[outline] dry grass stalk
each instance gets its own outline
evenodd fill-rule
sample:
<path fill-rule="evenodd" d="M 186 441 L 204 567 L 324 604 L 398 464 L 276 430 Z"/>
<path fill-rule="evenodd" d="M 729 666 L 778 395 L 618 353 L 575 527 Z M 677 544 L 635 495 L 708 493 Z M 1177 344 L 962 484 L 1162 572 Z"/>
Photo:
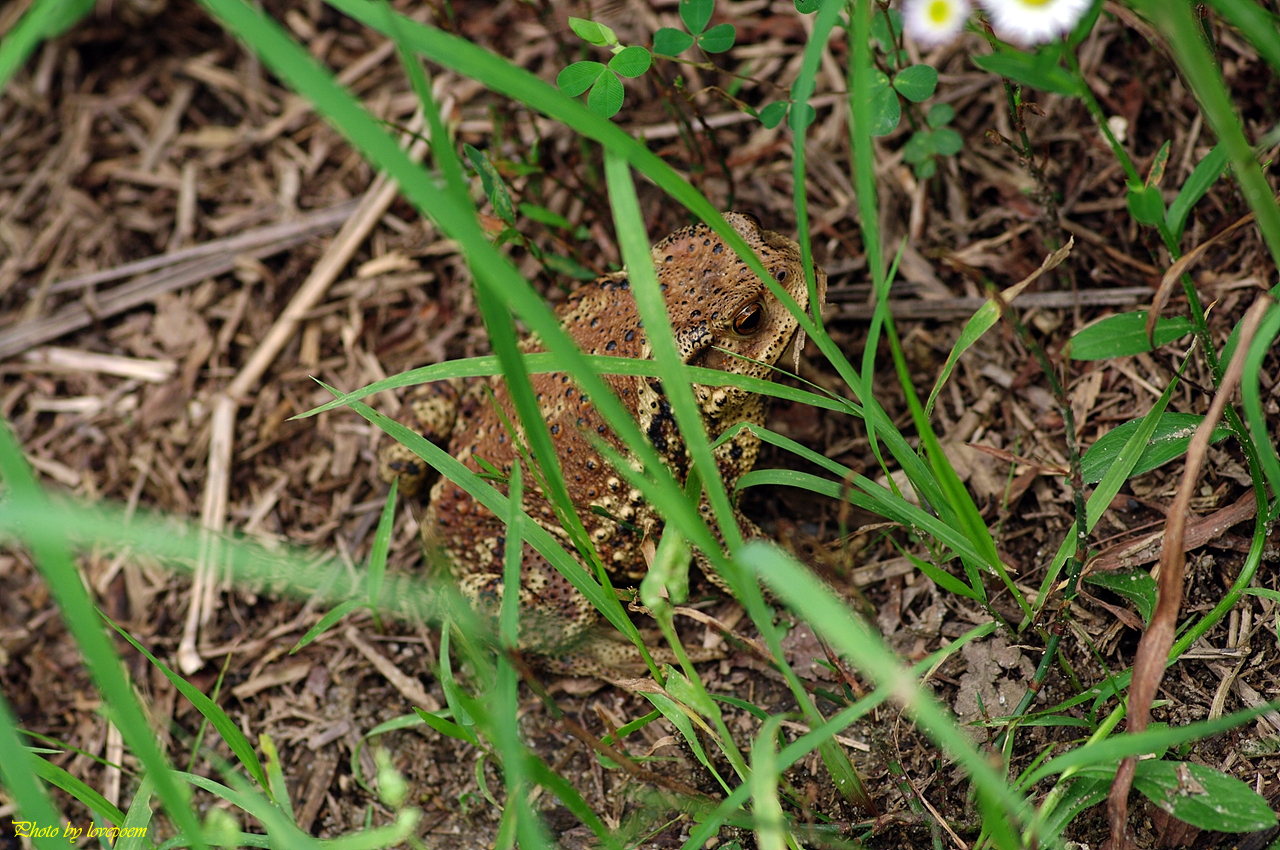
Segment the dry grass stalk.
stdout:
<path fill-rule="evenodd" d="M 1209 410 L 1194 435 L 1188 448 L 1185 470 L 1166 525 L 1165 542 L 1160 559 L 1157 603 L 1149 625 L 1140 642 L 1134 661 L 1128 703 L 1127 732 L 1137 734 L 1147 729 L 1151 705 L 1163 676 L 1169 651 L 1175 635 L 1182 598 L 1185 563 L 1184 540 L 1187 517 L 1213 430 L 1231 398 L 1243 372 L 1244 359 L 1261 320 L 1273 301 L 1264 295 L 1257 299 L 1241 323 L 1239 343 Z M 1126 831 L 1128 795 L 1135 775 L 1137 759 L 1130 755 L 1119 766 L 1108 800 L 1112 850 L 1132 846 Z"/>
<path fill-rule="evenodd" d="M 201 525 L 203 533 L 211 540 L 224 530 L 226 522 L 234 433 L 235 412 L 298 329 L 308 313 L 316 306 L 388 209 L 400 190 L 397 183 L 380 173 L 375 179 L 354 214 L 347 221 L 286 308 L 233 381 L 214 401 L 207 478 L 202 502 Z M 213 615 L 216 583 L 211 573 L 216 548 L 210 544 L 204 548 L 196 567 L 187 615 L 178 649 L 178 663 L 185 673 L 192 674 L 205 662 L 197 648 L 198 629 Z M 409 156 L 418 162 L 425 153 L 428 144 L 419 136 L 410 147 Z M 421 131 L 423 120 L 419 113 L 410 126 L 410 139 Z"/>

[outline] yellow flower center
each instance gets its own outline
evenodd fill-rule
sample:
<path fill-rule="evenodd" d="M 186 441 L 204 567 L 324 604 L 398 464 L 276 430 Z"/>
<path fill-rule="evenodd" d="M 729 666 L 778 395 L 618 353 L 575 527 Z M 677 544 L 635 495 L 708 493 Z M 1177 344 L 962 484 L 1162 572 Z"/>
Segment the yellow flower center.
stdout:
<path fill-rule="evenodd" d="M 947 23 L 950 17 L 950 3 L 946 0 L 935 0 L 928 6 L 927 15 L 930 21 L 934 24 L 941 25 Z"/>
<path fill-rule="evenodd" d="M 1034 7 L 1039 7 L 1052 5 L 1056 0 L 1020 0 L 1024 5 Z"/>

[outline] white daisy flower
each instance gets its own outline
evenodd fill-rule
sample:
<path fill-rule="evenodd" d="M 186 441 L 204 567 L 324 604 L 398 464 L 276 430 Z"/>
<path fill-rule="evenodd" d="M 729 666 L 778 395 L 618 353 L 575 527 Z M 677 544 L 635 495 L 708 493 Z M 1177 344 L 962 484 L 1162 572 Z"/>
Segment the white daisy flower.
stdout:
<path fill-rule="evenodd" d="M 1051 41 L 1069 32 L 1091 6 L 1091 0 L 980 0 L 997 34 L 1002 38 L 1030 45 Z"/>
<path fill-rule="evenodd" d="M 931 47 L 949 41 L 959 33 L 968 17 L 970 10 L 969 0 L 905 0 L 903 10 L 905 32 L 921 47 Z"/>

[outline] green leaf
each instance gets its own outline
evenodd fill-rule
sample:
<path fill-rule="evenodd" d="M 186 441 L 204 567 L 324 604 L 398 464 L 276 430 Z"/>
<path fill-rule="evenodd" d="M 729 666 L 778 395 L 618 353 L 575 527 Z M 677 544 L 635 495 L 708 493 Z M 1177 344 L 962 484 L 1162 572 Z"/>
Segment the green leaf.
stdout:
<path fill-rule="evenodd" d="M 732 48 L 735 42 L 736 31 L 733 25 L 725 23 L 715 26 L 698 36 L 698 42 L 704 51 L 712 54 L 725 52 Z"/>
<path fill-rule="evenodd" d="M 897 126 L 901 116 L 901 107 L 897 94 L 890 84 L 887 76 L 878 70 L 874 74 L 870 106 L 872 120 L 871 133 L 874 137 L 890 134 Z"/>
<path fill-rule="evenodd" d="M 1225 170 L 1228 160 L 1228 154 L 1224 145 L 1219 143 L 1197 164 L 1174 200 L 1170 203 L 1166 217 L 1166 222 L 1175 242 L 1180 241 L 1189 212 L 1219 178 Z"/>
<path fill-rule="evenodd" d="M 939 567 L 910 553 L 899 549 L 915 566 L 919 570 L 941 587 L 949 592 L 975 600 L 979 600 L 979 594 L 960 580 Z"/>
<path fill-rule="evenodd" d="M 1127 192 L 1127 203 L 1130 214 L 1139 223 L 1150 226 L 1156 226 L 1165 221 L 1165 205 L 1159 189 L 1154 186 L 1146 186 L 1138 187 L 1130 185 Z"/>
<path fill-rule="evenodd" d="M 812 124 L 816 119 L 816 109 L 810 104 L 806 102 L 792 107 L 791 114 L 791 121 L 790 125 L 793 130 L 803 130 Z"/>
<path fill-rule="evenodd" d="M 1166 140 L 1157 153 L 1148 172 L 1148 175 L 1144 182 L 1145 186 L 1158 187 L 1162 180 L 1167 166 L 1171 146 L 1171 142 Z"/>
<path fill-rule="evenodd" d="M 1182 821 L 1204 830 L 1234 833 L 1256 832 L 1276 826 L 1277 818 L 1265 799 L 1244 782 L 1203 765 L 1191 762 L 1147 761 L 1138 762 L 1133 785 L 1155 805 Z"/>
<path fill-rule="evenodd" d="M 959 133 L 949 127 L 944 126 L 935 130 L 932 137 L 934 151 L 940 156 L 952 156 L 958 153 L 963 147 L 963 140 Z"/>
<path fill-rule="evenodd" d="M 618 44 L 617 36 L 612 29 L 607 26 L 594 21 L 570 16 L 569 21 L 571 29 L 584 40 L 593 45 L 606 47 Z"/>
<path fill-rule="evenodd" d="M 821 0 L 795 0 L 794 4 L 797 11 L 801 14 L 809 14 L 817 11 L 821 6 Z"/>
<path fill-rule="evenodd" d="M 876 42 L 882 52 L 887 53 L 895 49 L 898 38 L 902 32 L 902 14 L 897 10 L 891 8 L 883 11 L 879 10 L 872 15 L 870 29 L 872 37 Z"/>
<path fill-rule="evenodd" d="M 1161 417 L 1129 477 L 1140 475 L 1185 454 L 1191 438 L 1202 419 L 1201 415 L 1165 411 Z M 1114 428 L 1094 443 L 1080 459 L 1084 484 L 1093 484 L 1100 481 L 1114 462 L 1127 441 L 1140 425 L 1141 420 L 1132 420 Z M 1231 430 L 1221 426 L 1214 429 L 1210 440 L 1215 443 L 1229 436 Z"/>
<path fill-rule="evenodd" d="M 933 153 L 932 133 L 927 130 L 918 130 L 913 134 L 902 150 L 903 159 L 909 163 L 916 164 L 923 162 L 929 158 Z"/>
<path fill-rule="evenodd" d="M 580 61 L 568 66 L 557 75 L 557 85 L 563 93 L 571 97 L 579 96 L 591 88 L 600 77 L 606 71 L 606 67 L 601 63 L 593 61 Z"/>
<path fill-rule="evenodd" d="M 515 225 L 514 205 L 505 183 L 485 153 L 469 144 L 464 144 L 464 151 L 481 180 L 484 191 L 491 203 L 497 216 L 509 225 Z M 371 587 L 371 594 L 377 589 Z"/>
<path fill-rule="evenodd" d="M 624 93 L 622 84 L 618 77 L 612 73 L 602 73 L 592 87 L 587 100 L 588 108 L 593 112 L 605 118 L 612 118 L 620 110 L 624 97 Z"/>
<path fill-rule="evenodd" d="M 699 738 L 694 729 L 693 722 L 680 706 L 672 699 L 664 694 L 643 692 L 642 696 L 648 699 L 662 714 L 667 721 L 677 728 L 694 753 L 699 762 L 709 769 L 714 770 L 712 763 L 708 758 Z"/>
<path fill-rule="evenodd" d="M 592 280 L 599 276 L 595 272 L 586 268 L 571 258 L 552 252 L 544 255 L 542 262 L 545 267 L 556 275 L 583 281 Z"/>
<path fill-rule="evenodd" d="M 448 720 L 435 713 L 429 712 L 415 706 L 413 710 L 424 723 L 437 732 L 448 737 L 469 743 L 475 746 L 479 746 L 479 740 L 471 729 Z"/>
<path fill-rule="evenodd" d="M 563 230 L 573 230 L 573 224 L 563 216 L 550 210 L 545 207 L 527 202 L 523 202 L 518 205 L 520 213 L 530 219 L 541 224 Z"/>
<path fill-rule="evenodd" d="M 917 178 L 921 180 L 926 180 L 934 176 L 937 171 L 937 160 L 931 157 L 913 166 Z"/>
<path fill-rule="evenodd" d="M 758 116 L 762 124 L 767 128 L 771 129 L 779 125 L 786 115 L 788 106 L 787 102 L 783 101 L 776 101 L 769 104 L 759 111 Z"/>
<path fill-rule="evenodd" d="M 679 7 L 679 12 L 681 19 L 691 34 L 696 35 L 703 32 L 710 20 L 714 6 L 714 0 L 680 0 Z"/>
<path fill-rule="evenodd" d="M 682 31 L 669 27 L 662 27 L 654 34 L 653 49 L 654 54 L 666 56 L 675 56 L 683 52 L 693 45 L 695 41 L 694 37 Z"/>
<path fill-rule="evenodd" d="M 355 610 L 365 607 L 368 603 L 361 599 L 348 599 L 329 611 L 314 625 L 304 635 L 289 651 L 291 655 L 309 644 L 348 614 Z"/>
<path fill-rule="evenodd" d="M 1020 51 L 1004 50 L 984 56 L 976 55 L 971 57 L 973 62 L 982 69 L 1042 91 L 1072 96 L 1077 95 L 1080 90 L 1077 79 L 1058 64 L 1058 50 L 1043 49 L 1034 55 Z"/>
<path fill-rule="evenodd" d="M 1147 311 L 1133 311 L 1107 317 L 1082 329 L 1070 339 L 1070 357 L 1075 360 L 1098 360 L 1142 353 L 1152 350 L 1146 331 Z M 1192 331 L 1191 321 L 1183 317 L 1158 318 L 1153 336 L 1156 348 L 1178 339 Z"/>
<path fill-rule="evenodd" d="M 955 114 L 955 110 L 950 104 L 942 103 L 936 103 L 929 110 L 927 114 L 926 121 L 931 128 L 940 128 L 954 120 Z"/>
<path fill-rule="evenodd" d="M 1107 776 L 1087 775 L 1076 775 L 1064 784 L 1060 802 L 1046 820 L 1044 834 L 1049 835 L 1061 835 L 1078 814 L 1106 799 L 1113 779 Z"/>
<path fill-rule="evenodd" d="M 639 46 L 628 46 L 613 56 L 608 65 L 609 69 L 623 77 L 632 78 L 639 77 L 649 69 L 652 63 L 652 56 L 646 48 Z"/>
<path fill-rule="evenodd" d="M 896 90 L 909 100 L 917 103 L 922 102 L 932 96 L 936 88 L 938 80 L 937 71 L 931 66 L 924 64 L 917 64 L 906 68 L 896 74 L 893 80 L 893 85 Z"/>
<path fill-rule="evenodd" d="M 265 772 L 250 741 L 220 706 L 188 681 L 162 663 L 130 634 L 108 618 L 107 623 L 168 678 L 175 687 L 215 728 L 253 780 L 265 790 L 269 787 Z"/>
<path fill-rule="evenodd" d="M 1148 624 L 1156 602 L 1157 588 L 1156 582 L 1146 570 L 1136 569 L 1130 571 L 1099 573 L 1093 573 L 1084 578 L 1087 584 L 1108 590 L 1126 599 L 1136 607 L 1144 622 Z"/>

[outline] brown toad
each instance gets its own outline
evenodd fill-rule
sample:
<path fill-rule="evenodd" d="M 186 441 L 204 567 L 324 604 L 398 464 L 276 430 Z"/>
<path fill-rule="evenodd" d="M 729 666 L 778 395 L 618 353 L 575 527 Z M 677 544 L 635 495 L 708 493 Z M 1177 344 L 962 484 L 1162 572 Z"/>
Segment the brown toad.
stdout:
<path fill-rule="evenodd" d="M 683 362 L 769 380 L 773 365 L 796 338 L 797 322 L 748 267 L 712 230 L 701 224 L 676 231 L 653 247 L 653 258 Z M 603 563 L 615 577 L 634 582 L 648 569 L 640 545 L 645 535 L 659 535 L 663 520 L 593 448 L 593 436 L 626 453 L 622 444 L 565 372 L 530 376 L 560 459 L 571 498 Z M 505 524 L 454 483 L 442 478 L 434 485 L 422 527 L 425 557 L 441 553 L 465 595 L 481 613 L 496 617 L 502 593 Z M 520 648 L 572 670 L 609 669 L 618 656 L 587 635 L 598 615 L 593 606 L 553 567 L 526 542 L 522 562 Z M 477 456 L 507 474 L 519 455 L 507 425 L 518 421 L 502 377 L 472 380 L 465 388 L 445 383 L 427 385 L 425 401 L 413 406 L 419 427 L 471 469 L 482 472 Z M 647 359 L 652 356 L 625 271 L 582 285 L 556 310 L 563 328 L 587 354 Z M 608 375 L 608 383 L 681 483 L 691 462 L 657 378 Z M 729 212 L 726 218 L 803 309 L 809 300 L 797 244 L 761 227 L 755 217 Z M 693 387 L 712 440 L 739 422 L 764 423 L 765 399 L 738 387 Z M 756 462 L 760 440 L 745 430 L 715 450 L 720 472 L 728 489 Z M 415 489 L 424 471 L 422 462 L 400 445 L 391 445 L 381 455 L 383 479 L 401 478 L 401 487 Z M 537 487 L 526 488 L 523 506 L 530 517 L 565 541 L 550 504 Z M 761 536 L 759 529 L 739 514 L 745 537 Z M 535 338 L 524 343 L 526 352 L 543 350 Z M 818 292 L 825 293 L 825 273 L 817 269 Z"/>

